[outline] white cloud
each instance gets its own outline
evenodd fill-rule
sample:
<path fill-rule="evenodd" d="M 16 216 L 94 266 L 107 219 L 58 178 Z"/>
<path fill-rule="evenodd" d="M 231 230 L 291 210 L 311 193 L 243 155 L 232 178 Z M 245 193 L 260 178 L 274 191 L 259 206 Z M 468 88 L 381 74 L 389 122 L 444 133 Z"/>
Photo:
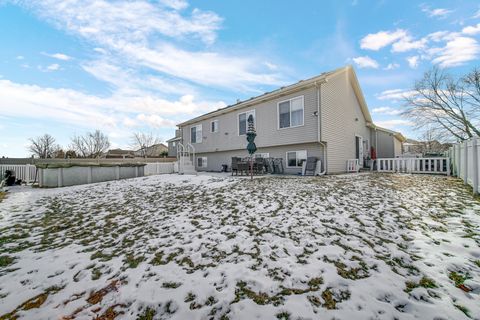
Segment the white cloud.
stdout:
<path fill-rule="evenodd" d="M 401 111 L 397 109 L 395 109 L 391 107 L 376 107 L 378 108 L 373 108 L 372 111 L 373 114 L 380 114 L 393 115 L 397 115 L 401 113 Z"/>
<path fill-rule="evenodd" d="M 404 52 L 409 51 L 415 49 L 421 49 L 425 48 L 427 41 L 427 39 L 422 39 L 414 41 L 411 36 L 405 36 L 398 41 L 392 44 L 392 52 Z"/>
<path fill-rule="evenodd" d="M 0 116 L 15 117 L 30 119 L 52 120 L 62 124 L 70 124 L 76 127 L 89 128 L 112 128 L 122 125 L 129 125 L 123 120 L 132 118 L 141 126 L 148 126 L 157 128 L 161 126 L 173 127 L 175 123 L 198 114 L 215 110 L 226 105 L 222 102 L 202 101 L 195 101 L 194 97 L 190 95 L 182 96 L 178 101 L 167 101 L 154 96 L 130 97 L 116 93 L 106 97 L 94 96 L 70 89 L 63 89 L 47 88 L 34 85 L 28 85 L 15 83 L 8 80 L 0 80 Z"/>
<path fill-rule="evenodd" d="M 184 0 L 159 0 L 159 2 L 171 8 L 176 10 L 180 10 L 184 9 L 188 7 L 188 2 Z"/>
<path fill-rule="evenodd" d="M 71 57 L 65 54 L 59 53 L 50 54 L 48 53 L 42 53 L 45 55 L 52 58 L 64 61 L 67 61 L 72 59 Z"/>
<path fill-rule="evenodd" d="M 155 114 L 147 115 L 143 114 L 139 114 L 136 118 L 136 119 L 149 125 L 149 126 L 154 128 L 169 127 L 173 128 L 176 124 L 176 122 L 171 120 L 165 119 Z"/>
<path fill-rule="evenodd" d="M 51 64 L 47 66 L 46 69 L 48 71 L 56 71 L 60 69 L 60 65 L 58 64 Z"/>
<path fill-rule="evenodd" d="M 453 12 L 453 10 L 446 9 L 444 8 L 440 8 L 430 9 L 430 7 L 425 7 L 425 5 L 422 9 L 422 11 L 428 15 L 429 17 L 444 18 L 448 16 L 449 14 Z"/>
<path fill-rule="evenodd" d="M 469 26 L 462 29 L 462 33 L 469 35 L 473 35 L 480 34 L 480 23 L 479 23 L 475 26 Z"/>
<path fill-rule="evenodd" d="M 390 63 L 387 65 L 388 66 L 382 69 L 387 70 L 392 70 L 396 69 L 400 67 L 400 65 L 396 63 Z"/>
<path fill-rule="evenodd" d="M 419 56 L 413 56 L 406 58 L 406 59 L 408 63 L 410 68 L 415 69 L 418 67 L 419 61 Z"/>
<path fill-rule="evenodd" d="M 377 51 L 382 48 L 391 44 L 398 40 L 407 36 L 407 32 L 402 29 L 398 29 L 394 31 L 381 31 L 373 34 L 369 34 L 360 40 L 360 44 L 361 48 L 371 50 Z"/>
<path fill-rule="evenodd" d="M 383 100 L 400 101 L 404 99 L 404 97 L 407 97 L 413 95 L 414 93 L 413 91 L 409 91 L 401 89 L 389 89 L 391 90 L 386 90 L 381 92 L 381 93 L 376 95 L 377 100 Z"/>
<path fill-rule="evenodd" d="M 279 73 L 263 68 L 265 59 L 259 54 L 254 56 L 235 52 L 219 52 L 208 49 L 202 50 L 192 41 L 199 40 L 209 48 L 215 41 L 223 19 L 215 13 L 194 8 L 188 10 L 178 11 L 186 8 L 187 2 L 168 0 L 159 5 L 149 1 L 121 1 L 111 2 L 103 0 L 73 0 L 66 2 L 58 0 L 47 0 L 39 2 L 22 2 L 25 7 L 30 8 L 40 16 L 63 30 L 86 39 L 95 45 L 95 51 L 102 55 L 113 56 L 137 69 L 146 68 L 174 77 L 204 85 L 223 87 L 247 91 L 254 91 L 254 85 L 276 85 L 285 84 Z"/>
<path fill-rule="evenodd" d="M 360 68 L 378 68 L 379 66 L 378 62 L 371 58 L 367 56 L 363 56 L 359 57 L 356 57 L 352 59 L 359 67 Z"/>
<path fill-rule="evenodd" d="M 20 55 L 19 55 L 15 58 L 18 60 L 23 60 L 24 58 L 24 56 Z"/>
<path fill-rule="evenodd" d="M 383 127 L 389 129 L 393 129 L 393 130 L 399 127 L 406 126 L 413 126 L 413 123 L 410 121 L 402 119 L 393 119 L 389 120 L 375 121 L 375 125 L 376 124 L 381 127 Z"/>
<path fill-rule="evenodd" d="M 462 65 L 469 61 L 475 60 L 479 58 L 480 52 L 480 46 L 476 40 L 472 38 L 468 37 L 459 37 L 447 42 L 443 48 L 436 48 L 430 51 L 434 56 L 432 62 L 442 67 L 450 67 Z"/>

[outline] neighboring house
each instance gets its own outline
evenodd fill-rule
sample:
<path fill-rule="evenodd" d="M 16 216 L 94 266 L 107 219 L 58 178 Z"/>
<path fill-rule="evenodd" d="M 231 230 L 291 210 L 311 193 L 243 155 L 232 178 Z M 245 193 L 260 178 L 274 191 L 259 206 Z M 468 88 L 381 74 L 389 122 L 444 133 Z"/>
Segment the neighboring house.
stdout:
<path fill-rule="evenodd" d="M 134 152 L 134 155 L 138 157 L 162 157 L 167 155 L 168 151 L 168 147 L 161 143 L 157 144 L 155 144 L 149 147 L 143 148 L 138 150 Z"/>
<path fill-rule="evenodd" d="M 285 172 L 295 174 L 300 172 L 302 163 L 309 155 L 322 160 L 322 169 L 329 173 L 338 173 L 345 172 L 348 159 L 359 159 L 361 166 L 369 158 L 372 145 L 375 149 L 378 157 L 394 157 L 401 154 L 401 147 L 404 137 L 399 133 L 378 127 L 374 125 L 354 71 L 351 66 L 347 66 L 279 89 L 200 116 L 178 125 L 180 139 L 169 141 L 186 144 L 190 143 L 194 146 L 196 154 L 195 164 L 198 171 L 220 171 L 222 164 L 231 164 L 231 156 L 247 157 L 246 143 L 247 118 L 252 114 L 254 118 L 257 136 L 255 141 L 258 155 L 283 159 Z"/>
<path fill-rule="evenodd" d="M 121 159 L 130 158 L 134 158 L 134 151 L 130 150 L 126 150 L 118 148 L 119 149 L 112 149 L 108 150 L 105 154 L 105 158 L 123 158 Z"/>
<path fill-rule="evenodd" d="M 411 139 L 407 139 L 403 146 L 403 151 L 404 155 L 413 155 L 422 156 L 438 154 L 442 154 L 447 151 L 453 145 L 450 143 L 442 143 L 436 140 L 426 141 L 418 141 Z"/>
<path fill-rule="evenodd" d="M 177 145 L 179 141 L 180 143 L 182 139 L 181 130 L 177 129 L 175 133 L 175 137 L 168 140 L 167 139 L 168 149 L 168 156 L 171 157 L 176 157 L 177 155 Z"/>

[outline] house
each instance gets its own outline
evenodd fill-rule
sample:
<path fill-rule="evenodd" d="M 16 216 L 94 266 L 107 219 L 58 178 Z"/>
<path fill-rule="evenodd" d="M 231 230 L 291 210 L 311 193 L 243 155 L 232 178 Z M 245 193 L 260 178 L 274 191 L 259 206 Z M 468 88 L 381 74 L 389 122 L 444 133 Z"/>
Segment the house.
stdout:
<path fill-rule="evenodd" d="M 162 143 L 158 143 L 135 151 L 134 154 L 137 157 L 163 157 L 167 155 L 168 151 L 168 147 Z"/>
<path fill-rule="evenodd" d="M 116 149 L 112 149 L 108 150 L 105 154 L 105 158 L 123 158 L 121 159 L 130 158 L 134 158 L 134 151 L 130 150 L 126 150 L 118 148 Z"/>
<path fill-rule="evenodd" d="M 180 142 L 181 142 L 182 138 L 181 132 L 183 131 L 179 129 L 177 129 L 175 133 L 175 137 L 168 140 L 167 139 L 168 149 L 168 156 L 171 157 L 176 157 L 177 155 L 177 143 Z"/>
<path fill-rule="evenodd" d="M 195 150 L 195 168 L 200 171 L 220 171 L 223 163 L 230 165 L 233 156 L 247 157 L 246 144 L 247 119 L 251 114 L 254 118 L 257 135 L 255 142 L 257 146 L 257 156 L 281 158 L 286 172 L 293 174 L 300 172 L 303 160 L 311 156 L 316 157 L 322 161 L 322 170 L 329 174 L 345 172 L 348 159 L 358 159 L 360 165 L 364 165 L 371 155 L 372 146 L 378 157 L 395 157 L 401 154 L 401 146 L 405 138 L 399 133 L 376 126 L 373 122 L 355 73 L 351 66 L 348 66 L 305 80 L 293 84 L 194 118 L 178 125 L 178 135 L 169 142 L 173 149 L 173 143 L 191 144 Z"/>

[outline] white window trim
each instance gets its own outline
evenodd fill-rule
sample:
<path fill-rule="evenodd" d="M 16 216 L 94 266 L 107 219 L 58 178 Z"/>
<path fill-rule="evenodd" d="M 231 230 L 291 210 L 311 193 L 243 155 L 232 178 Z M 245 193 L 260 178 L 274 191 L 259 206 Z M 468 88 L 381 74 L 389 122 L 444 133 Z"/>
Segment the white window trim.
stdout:
<path fill-rule="evenodd" d="M 219 131 L 219 127 L 218 123 L 219 123 L 218 119 L 211 121 L 210 126 L 210 132 L 213 133 L 218 133 Z M 212 131 L 212 124 L 215 123 L 216 123 L 216 129 L 217 129 L 216 131 Z"/>
<path fill-rule="evenodd" d="M 240 134 L 240 127 L 239 118 L 241 114 L 247 114 L 252 113 L 254 118 L 254 125 L 256 128 L 256 118 L 255 109 L 251 109 L 253 110 L 244 111 L 237 114 L 237 132 L 238 136 L 243 136 L 247 134 Z M 246 131 L 248 131 L 248 115 L 246 119 L 247 123 L 247 126 Z"/>
<path fill-rule="evenodd" d="M 207 168 L 208 164 L 207 166 L 207 157 L 197 157 L 196 162 L 196 166 L 199 168 Z M 202 159 L 202 166 L 199 166 L 198 164 L 198 160 L 201 159 Z"/>
<path fill-rule="evenodd" d="M 295 152 L 296 154 L 296 159 L 298 159 L 298 152 L 305 152 L 306 157 L 305 160 L 305 162 L 307 157 L 308 159 L 308 154 L 307 150 L 291 150 L 293 151 L 288 151 L 287 150 L 285 159 L 286 167 L 287 168 L 292 168 L 297 169 L 302 167 L 300 166 L 289 166 L 288 163 L 288 153 L 292 153 Z"/>
<path fill-rule="evenodd" d="M 202 143 L 203 139 L 203 127 L 202 124 L 198 124 L 198 125 L 191 126 L 190 129 L 190 143 L 197 144 Z M 191 131 L 192 133 L 191 129 L 194 127 L 196 127 L 197 128 L 196 133 L 196 135 L 199 130 L 198 131 L 198 127 L 200 127 L 200 130 L 202 133 L 200 136 L 200 138 L 198 142 L 197 138 L 195 142 L 192 142 Z"/>
<path fill-rule="evenodd" d="M 299 96 L 284 100 L 278 102 L 277 105 L 277 130 L 282 130 L 287 129 L 300 127 L 304 126 L 305 118 L 305 110 L 304 99 L 304 95 L 300 96 Z M 302 99 L 303 116 L 302 119 L 302 124 L 300 125 L 292 126 L 281 128 L 280 125 L 280 116 L 279 107 L 281 103 L 289 101 L 290 103 L 290 124 L 291 122 L 291 101 L 296 99 L 300 98 Z"/>

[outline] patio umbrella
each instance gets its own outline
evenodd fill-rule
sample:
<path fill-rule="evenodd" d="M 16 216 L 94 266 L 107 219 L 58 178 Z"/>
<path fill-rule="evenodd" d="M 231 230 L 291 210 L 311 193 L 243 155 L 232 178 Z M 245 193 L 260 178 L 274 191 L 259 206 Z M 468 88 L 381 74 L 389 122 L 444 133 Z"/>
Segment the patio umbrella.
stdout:
<path fill-rule="evenodd" d="M 246 137 L 248 142 L 247 146 L 247 150 L 250 156 L 250 167 L 251 179 L 253 179 L 253 155 L 256 151 L 257 150 L 256 146 L 254 142 L 256 135 L 254 124 L 254 120 L 253 115 L 250 115 L 247 120 L 248 126 Z"/>

